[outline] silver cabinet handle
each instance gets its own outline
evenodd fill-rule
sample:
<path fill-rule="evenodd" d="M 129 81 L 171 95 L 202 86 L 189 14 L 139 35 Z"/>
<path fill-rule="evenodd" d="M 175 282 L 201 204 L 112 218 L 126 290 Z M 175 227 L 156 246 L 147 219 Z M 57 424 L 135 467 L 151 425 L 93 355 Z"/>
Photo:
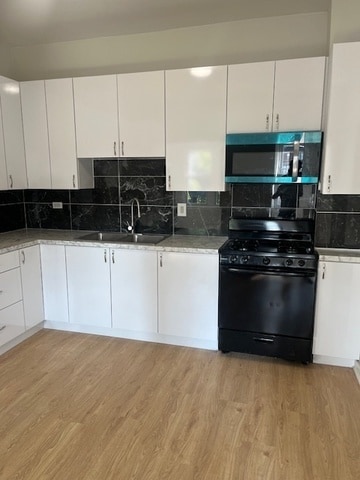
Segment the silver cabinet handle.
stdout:
<path fill-rule="evenodd" d="M 121 155 L 124 156 L 124 141 L 122 141 L 121 144 Z"/>
<path fill-rule="evenodd" d="M 25 264 L 25 255 L 24 251 L 21 251 L 22 259 L 22 264 Z"/>
<path fill-rule="evenodd" d="M 268 113 L 266 116 L 265 128 L 268 132 L 270 126 L 269 121 L 270 123 L 270 116 Z"/>
<path fill-rule="evenodd" d="M 171 189 L 171 175 L 168 175 L 168 188 Z"/>
<path fill-rule="evenodd" d="M 10 188 L 13 188 L 13 176 L 11 175 L 9 175 L 10 183 Z"/>
<path fill-rule="evenodd" d="M 115 140 L 113 146 L 114 156 L 116 156 L 116 142 Z"/>
<path fill-rule="evenodd" d="M 331 175 L 328 175 L 327 184 L 327 192 L 331 192 Z"/>
<path fill-rule="evenodd" d="M 160 256 L 160 267 L 163 267 L 163 257 L 161 253 Z"/>
<path fill-rule="evenodd" d="M 279 130 L 279 113 L 277 113 L 276 116 L 276 122 L 275 127 L 276 125 L 276 130 Z"/>
<path fill-rule="evenodd" d="M 115 254 L 113 249 L 112 251 L 112 262 L 114 265 L 115 261 Z"/>
<path fill-rule="evenodd" d="M 294 141 L 293 148 L 293 157 L 292 176 L 292 180 L 295 181 L 297 180 L 299 173 L 299 160 L 300 142 L 298 141 Z"/>
<path fill-rule="evenodd" d="M 326 269 L 326 264 L 323 264 L 322 269 L 322 279 L 326 278 L 325 277 Z"/>
<path fill-rule="evenodd" d="M 73 175 L 73 187 L 75 188 L 76 187 L 75 178 L 76 178 L 74 173 Z"/>
<path fill-rule="evenodd" d="M 104 262 L 107 263 L 107 251 L 105 248 L 104 253 Z"/>

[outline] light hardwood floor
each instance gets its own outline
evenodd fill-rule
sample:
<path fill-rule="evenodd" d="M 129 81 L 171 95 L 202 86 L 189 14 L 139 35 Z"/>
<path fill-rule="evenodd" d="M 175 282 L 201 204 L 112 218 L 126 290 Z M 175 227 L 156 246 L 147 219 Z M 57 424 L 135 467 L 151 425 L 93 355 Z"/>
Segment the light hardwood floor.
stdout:
<path fill-rule="evenodd" d="M 80 334 L 44 330 L 0 357 L 0 480 L 7 480 L 135 480 L 345 480 L 360 479 L 360 388 L 352 369 L 312 365 L 304 366 L 279 360 L 235 354 L 224 355 L 217 352 Z"/>

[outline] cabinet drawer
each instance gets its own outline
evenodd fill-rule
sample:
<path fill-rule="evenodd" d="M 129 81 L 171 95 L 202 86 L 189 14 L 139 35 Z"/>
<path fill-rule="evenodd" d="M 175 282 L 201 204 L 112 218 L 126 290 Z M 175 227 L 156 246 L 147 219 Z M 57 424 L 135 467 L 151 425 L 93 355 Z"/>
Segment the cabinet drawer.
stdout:
<path fill-rule="evenodd" d="M 18 251 L 14 251 L 12 252 L 5 253 L 1 255 L 0 256 L 0 273 L 17 267 L 19 266 L 19 256 Z"/>
<path fill-rule="evenodd" d="M 0 274 L 0 310 L 21 300 L 22 300 L 22 290 L 21 285 L 20 268 L 7 271 Z"/>
<path fill-rule="evenodd" d="M 25 331 L 24 319 L 23 304 L 21 301 L 0 311 L 0 346 L 5 344 L 11 340 L 15 338 Z"/>

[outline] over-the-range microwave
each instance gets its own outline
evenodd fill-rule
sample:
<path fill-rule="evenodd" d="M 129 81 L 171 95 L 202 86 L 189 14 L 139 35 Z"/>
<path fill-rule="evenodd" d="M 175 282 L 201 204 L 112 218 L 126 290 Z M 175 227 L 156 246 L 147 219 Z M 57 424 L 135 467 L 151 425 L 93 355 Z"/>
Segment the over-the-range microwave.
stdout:
<path fill-rule="evenodd" d="M 319 180 L 323 133 L 319 131 L 296 131 L 292 132 L 250 133 L 226 134 L 226 156 L 225 183 L 293 183 L 316 184 Z"/>

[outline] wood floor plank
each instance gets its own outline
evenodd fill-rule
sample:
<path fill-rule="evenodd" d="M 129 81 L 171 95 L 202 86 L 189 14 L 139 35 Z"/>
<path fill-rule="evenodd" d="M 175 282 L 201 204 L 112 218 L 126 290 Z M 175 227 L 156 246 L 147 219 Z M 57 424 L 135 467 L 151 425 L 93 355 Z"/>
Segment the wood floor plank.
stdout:
<path fill-rule="evenodd" d="M 44 330 L 0 357 L 0 480 L 7 480 L 238 480 L 359 480 L 360 474 L 360 389 L 352 369 L 314 365 L 305 366 L 274 359 L 236 354 L 224 355 L 218 352 L 73 333 Z"/>

